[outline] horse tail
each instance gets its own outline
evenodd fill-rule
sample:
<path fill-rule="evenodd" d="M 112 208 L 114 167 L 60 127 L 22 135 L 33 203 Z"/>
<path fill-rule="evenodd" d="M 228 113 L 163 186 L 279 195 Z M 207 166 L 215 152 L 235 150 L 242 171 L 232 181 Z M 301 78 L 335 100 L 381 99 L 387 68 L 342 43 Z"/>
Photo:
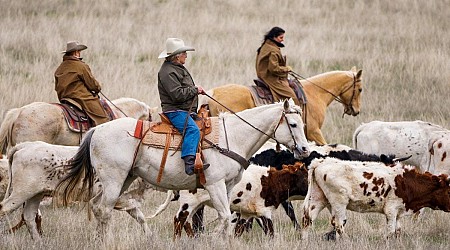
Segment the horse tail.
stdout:
<path fill-rule="evenodd" d="M 89 201 L 92 196 L 95 176 L 95 171 L 91 163 L 90 148 L 91 140 L 96 128 L 91 128 L 86 134 L 75 156 L 71 158 L 66 166 L 65 166 L 68 171 L 67 175 L 55 188 L 53 195 L 56 199 L 55 204 L 59 205 L 68 206 L 73 201 Z"/>
<path fill-rule="evenodd" d="M 21 112 L 20 108 L 13 108 L 15 109 L 10 109 L 6 114 L 2 123 L 0 127 L 0 148 L 1 154 L 6 154 L 7 149 L 10 147 L 11 143 L 12 131 L 14 124 Z"/>
<path fill-rule="evenodd" d="M 166 199 L 163 204 L 160 205 L 156 212 L 152 215 L 148 217 L 145 218 L 147 219 L 151 219 L 157 216 L 166 209 L 169 204 L 171 200 L 172 194 L 173 196 L 173 192 L 172 190 L 168 190 Z"/>

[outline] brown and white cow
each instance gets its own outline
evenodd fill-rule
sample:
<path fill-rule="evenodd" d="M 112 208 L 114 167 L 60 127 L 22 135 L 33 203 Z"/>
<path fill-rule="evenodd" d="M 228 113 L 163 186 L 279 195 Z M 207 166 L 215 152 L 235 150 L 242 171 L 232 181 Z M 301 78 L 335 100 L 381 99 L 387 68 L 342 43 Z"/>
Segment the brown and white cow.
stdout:
<path fill-rule="evenodd" d="M 332 217 L 331 222 L 339 236 L 345 236 L 344 227 L 347 219 L 346 214 L 346 209 L 362 213 L 371 212 L 384 213 L 387 219 L 387 236 L 399 235 L 401 226 L 398 220 L 403 216 L 412 214 L 425 207 L 450 212 L 450 182 L 447 175 L 433 175 L 429 173 L 419 173 L 414 167 L 397 163 L 389 167 L 384 164 L 375 162 L 366 162 L 344 161 L 333 158 L 315 159 L 309 167 L 308 176 L 308 193 L 303 204 L 302 223 L 302 238 L 307 238 L 308 229 L 324 207 L 330 210 Z"/>
<path fill-rule="evenodd" d="M 271 219 L 271 215 L 276 208 L 281 204 L 285 203 L 289 199 L 303 199 L 307 192 L 307 175 L 306 168 L 300 166 L 303 164 L 307 167 L 314 159 L 333 156 L 341 159 L 365 161 L 370 161 L 383 162 L 383 164 L 394 164 L 395 156 L 384 156 L 369 155 L 352 149 L 344 145 L 326 145 L 322 146 L 314 146 L 310 155 L 299 162 L 290 152 L 286 151 L 277 152 L 272 149 L 268 149 L 252 157 L 250 161 L 254 163 L 244 172 L 241 180 L 232 190 L 229 197 L 232 210 L 240 215 L 236 220 L 235 235 L 240 236 L 243 232 L 246 221 L 250 218 L 254 217 L 261 219 L 264 232 L 273 236 L 273 224 Z M 181 232 L 184 227 L 189 237 L 198 232 L 193 232 L 191 226 L 187 221 L 191 218 L 195 218 L 195 214 L 203 204 L 210 205 L 208 202 L 210 198 L 207 192 L 203 190 L 198 190 L 195 194 L 185 191 L 179 191 L 179 201 L 180 207 L 174 219 L 175 233 L 175 237 L 181 236 Z M 150 219 L 162 212 L 168 205 L 170 199 L 166 199 L 166 201 Z M 288 214 L 295 226 L 296 220 L 293 212 Z M 275 168 L 267 168 L 272 165 Z"/>
<path fill-rule="evenodd" d="M 76 154 L 78 147 L 74 146 L 68 146 L 54 145 L 43 142 L 38 141 L 34 142 L 25 142 L 17 145 L 9 151 L 8 157 L 12 179 L 10 181 L 9 188 L 4 200 L 0 204 L 0 216 L 9 213 L 24 204 L 23 218 L 33 239 L 40 239 L 41 230 L 35 219 L 38 213 L 38 208 L 43 197 L 51 195 L 57 185 L 66 174 L 64 167 L 72 156 Z M 144 231 L 148 231 L 144 216 L 139 207 L 143 197 L 144 191 L 148 188 L 146 184 L 141 181 L 136 188 L 121 195 L 116 204 L 115 209 L 127 212 L 140 223 Z M 98 188 L 101 183 L 97 181 L 95 187 Z M 18 224 L 21 225 L 23 221 Z"/>
<path fill-rule="evenodd" d="M 404 162 L 417 167 L 422 173 L 427 171 L 436 174 L 434 164 L 430 161 L 431 157 L 429 150 L 429 144 L 450 133 L 450 131 L 438 125 L 418 120 L 416 121 L 387 122 L 379 121 L 374 121 L 360 125 L 355 131 L 353 135 L 353 147 L 357 150 L 376 155 L 385 154 L 392 154 L 401 157 L 411 156 L 412 157 Z"/>

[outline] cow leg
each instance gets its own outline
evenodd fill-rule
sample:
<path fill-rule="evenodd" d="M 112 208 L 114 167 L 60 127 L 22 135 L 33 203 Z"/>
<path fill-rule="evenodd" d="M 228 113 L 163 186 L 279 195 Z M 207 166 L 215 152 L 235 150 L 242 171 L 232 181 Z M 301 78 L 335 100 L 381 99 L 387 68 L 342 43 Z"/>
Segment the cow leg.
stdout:
<path fill-rule="evenodd" d="M 318 216 L 321 211 L 325 208 L 328 202 L 326 198 L 320 188 L 315 185 L 309 185 L 311 190 L 305 198 L 302 209 L 301 230 L 301 238 L 305 241 L 308 237 L 308 233 L 309 229 L 313 224 L 313 223 Z"/>
<path fill-rule="evenodd" d="M 385 211 L 386 218 L 387 222 L 387 238 L 391 238 L 397 236 L 397 230 L 398 228 L 398 233 L 400 233 L 400 226 L 397 220 L 397 212 L 395 211 Z"/>
<path fill-rule="evenodd" d="M 208 192 L 210 196 L 213 207 L 217 210 L 219 218 L 219 223 L 215 230 L 216 233 L 226 233 L 227 237 L 232 237 L 233 231 L 231 225 L 231 217 L 230 204 L 228 199 L 228 195 L 227 188 L 223 180 L 218 182 L 205 186 L 205 188 Z"/>
<path fill-rule="evenodd" d="M 246 222 L 245 227 L 245 231 L 248 232 L 252 229 L 253 222 L 254 218 L 253 217 L 249 218 Z"/>
<path fill-rule="evenodd" d="M 185 229 L 188 236 L 193 236 L 192 229 L 190 225 L 186 225 L 188 218 L 189 214 L 193 213 L 192 212 L 192 208 L 191 204 L 184 203 L 180 208 L 175 217 L 174 218 L 174 240 L 181 237 L 183 227 Z M 190 235 L 188 234 L 192 234 L 192 235 Z"/>
<path fill-rule="evenodd" d="M 140 224 L 142 228 L 145 233 L 149 233 L 149 229 L 146 223 L 144 214 L 142 212 L 138 207 L 134 207 L 134 208 L 126 210 L 126 212 Z"/>
<path fill-rule="evenodd" d="M 292 203 L 289 201 L 284 201 L 281 203 L 287 215 L 290 219 L 293 224 L 295 229 L 300 230 L 300 225 L 299 225 L 295 215 L 294 209 Z"/>
<path fill-rule="evenodd" d="M 33 240 L 40 240 L 41 238 L 42 231 L 41 224 L 41 220 L 40 219 L 36 220 L 36 217 L 39 216 L 38 211 L 40 203 L 43 197 L 43 195 L 42 194 L 38 194 L 27 201 L 25 203 L 23 214 L 23 218 L 27 226 L 27 228 Z"/>
<path fill-rule="evenodd" d="M 274 235 L 273 221 L 269 218 L 262 216 L 263 217 L 259 217 L 262 219 L 265 229 L 264 231 L 266 235 L 270 235 L 268 236 L 273 237 Z"/>
<path fill-rule="evenodd" d="M 331 222 L 334 227 L 336 231 L 336 236 L 341 236 L 339 237 L 345 238 L 346 237 L 344 228 L 346 223 L 347 218 L 346 217 L 346 208 L 347 204 L 339 204 L 341 205 L 334 206 L 331 208 L 332 218 L 332 222 Z"/>
<path fill-rule="evenodd" d="M 192 219 L 193 232 L 196 238 L 199 235 L 204 232 L 203 218 L 204 210 L 205 205 L 202 205 L 196 212 L 193 216 Z"/>
<path fill-rule="evenodd" d="M 244 218 L 239 218 L 241 217 L 237 218 L 237 220 L 235 228 L 235 237 L 239 237 L 242 236 L 243 232 L 244 232 L 246 223 L 246 219 Z"/>
<path fill-rule="evenodd" d="M 259 217 L 260 221 L 261 219 L 262 228 L 265 234 L 266 235 L 267 235 L 269 231 L 268 222 L 267 218 L 263 216 Z"/>

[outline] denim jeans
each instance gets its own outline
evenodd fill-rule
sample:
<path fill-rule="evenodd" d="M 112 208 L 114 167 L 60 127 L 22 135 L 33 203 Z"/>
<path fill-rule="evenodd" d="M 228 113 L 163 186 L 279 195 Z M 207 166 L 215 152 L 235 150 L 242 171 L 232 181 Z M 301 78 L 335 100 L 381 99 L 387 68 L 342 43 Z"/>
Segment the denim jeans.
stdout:
<path fill-rule="evenodd" d="M 186 119 L 186 116 L 188 116 L 188 119 L 184 138 L 181 149 L 181 156 L 182 158 L 189 155 L 195 156 L 200 138 L 200 132 L 198 127 L 195 122 L 192 118 L 187 111 L 182 111 L 172 111 L 164 113 L 182 135 Z"/>

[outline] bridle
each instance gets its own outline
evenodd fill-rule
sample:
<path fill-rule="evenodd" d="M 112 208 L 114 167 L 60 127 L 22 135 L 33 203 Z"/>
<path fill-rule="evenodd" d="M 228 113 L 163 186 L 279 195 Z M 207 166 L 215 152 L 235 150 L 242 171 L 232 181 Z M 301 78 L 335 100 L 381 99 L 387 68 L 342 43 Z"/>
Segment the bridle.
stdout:
<path fill-rule="evenodd" d="M 297 141 L 296 141 L 292 130 L 287 119 L 286 113 L 287 114 L 301 114 L 297 111 L 283 111 L 279 120 L 274 130 L 273 135 L 270 135 L 256 127 L 241 117 L 235 112 L 221 103 L 211 96 L 206 93 L 203 94 L 220 105 L 244 122 L 254 129 L 258 131 L 271 139 L 273 139 L 277 144 L 277 148 L 278 148 L 280 144 L 285 146 L 289 149 L 289 146 L 284 144 L 285 143 L 281 143 L 276 139 L 275 134 L 280 124 L 285 120 L 289 129 L 290 135 L 294 142 L 294 146 L 296 150 L 298 147 Z"/>
<path fill-rule="evenodd" d="M 353 109 L 352 104 L 354 97 L 355 99 L 356 91 L 356 83 L 361 81 L 361 79 L 356 79 L 356 76 L 354 72 L 353 75 L 353 83 L 343 91 L 340 93 L 342 94 L 346 92 L 351 88 L 353 87 L 352 95 L 350 100 L 349 103 L 345 103 L 340 97 L 334 94 L 328 90 L 311 81 L 306 78 L 295 72 L 292 71 L 288 73 L 290 74 L 295 78 L 299 77 L 300 78 L 306 81 L 319 88 L 333 96 L 335 100 L 343 105 L 344 105 L 345 109 L 348 109 L 352 110 Z M 344 111 L 343 116 L 346 115 Z"/>

